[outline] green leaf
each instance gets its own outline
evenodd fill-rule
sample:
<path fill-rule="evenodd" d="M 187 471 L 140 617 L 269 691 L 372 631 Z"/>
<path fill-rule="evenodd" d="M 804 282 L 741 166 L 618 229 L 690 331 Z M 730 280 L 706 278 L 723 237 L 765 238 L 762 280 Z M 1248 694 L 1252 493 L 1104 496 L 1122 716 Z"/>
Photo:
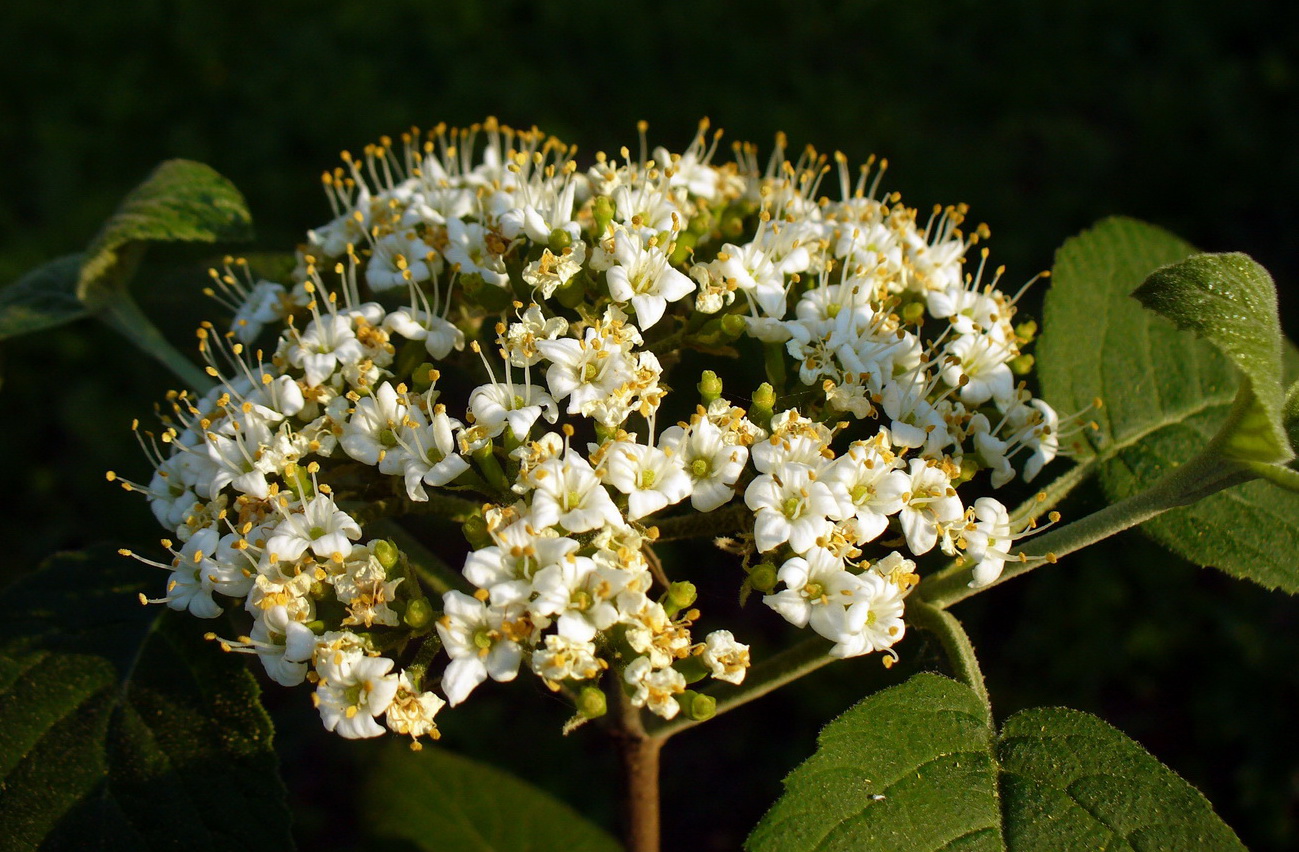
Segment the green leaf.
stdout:
<path fill-rule="evenodd" d="M 993 732 L 987 707 L 970 688 L 938 675 L 922 674 L 862 701 L 820 732 L 818 751 L 785 779 L 785 793 L 766 814 L 745 845 L 753 852 L 777 852 L 791 849 L 812 850 L 904 849 L 909 850 L 1002 850 L 996 767 L 992 756 Z"/>
<path fill-rule="evenodd" d="M 1285 398 L 1283 412 L 1283 423 L 1287 432 L 1287 436 L 1292 448 L 1299 447 L 1299 380 L 1290 385 Z"/>
<path fill-rule="evenodd" d="M 995 737 L 982 703 L 970 688 L 933 674 L 921 674 L 866 699 L 831 724 L 821 733 L 818 751 L 785 780 L 786 791 L 758 825 L 745 846 L 752 852 L 775 852 L 788 849 L 827 850 L 885 849 L 1031 852 L 1082 849 L 1128 850 L 1161 849 L 1243 850 L 1243 846 L 1200 793 L 1123 734 L 1091 715 L 1061 708 L 1036 708 L 1012 716 Z"/>
<path fill-rule="evenodd" d="M 1100 423 L 1099 437 L 1089 443 L 1076 439 L 1073 448 L 1081 460 L 1098 466 L 1100 484 L 1108 499 L 1115 502 L 1147 489 L 1167 472 L 1200 452 L 1231 414 L 1240 374 L 1216 348 L 1144 309 L 1130 294 L 1154 271 L 1192 255 L 1195 248 L 1159 228 L 1130 219 L 1110 218 L 1068 241 L 1059 249 L 1044 310 L 1044 330 L 1036 352 L 1043 397 L 1061 413 L 1078 412 L 1100 397 L 1105 406 L 1085 416 Z M 1143 524 L 1139 529 L 1186 559 L 1271 587 L 1299 593 L 1299 569 L 1293 556 L 1299 549 L 1299 496 L 1257 480 L 1222 491 L 1185 508 L 1171 510 Z"/>
<path fill-rule="evenodd" d="M 141 184 L 128 195 L 87 249 L 76 292 L 77 297 L 93 310 L 123 292 L 149 242 L 235 242 L 251 239 L 251 218 L 241 194 L 231 183 L 211 168 L 201 163 L 179 159 L 164 162 Z"/>
<path fill-rule="evenodd" d="M 622 847 L 609 835 L 548 794 L 500 770 L 432 746 L 416 752 L 395 741 L 385 749 L 378 765 L 371 771 L 364 791 L 365 811 L 370 815 L 369 830 L 379 838 L 408 841 L 415 848 L 437 852 L 614 852 Z"/>
<path fill-rule="evenodd" d="M 1293 455 L 1282 424 L 1283 394 L 1281 382 L 1282 343 L 1274 282 L 1266 270 L 1244 254 L 1214 254 L 1202 254 L 1157 270 L 1132 294 L 1148 308 L 1174 321 L 1179 328 L 1193 330 L 1224 353 L 1244 375 L 1230 429 L 1219 449 L 1231 458 L 1268 463 L 1287 462 Z"/>
<path fill-rule="evenodd" d="M 282 850 L 291 846 L 288 815 L 271 740 L 271 723 L 259 703 L 259 689 L 243 661 L 202 638 L 204 627 L 197 619 L 156 606 L 141 606 L 137 594 L 159 592 L 166 574 L 145 568 L 111 551 L 58 555 L 39 571 L 8 587 L 7 600 L 24 608 L 9 613 L 0 625 L 0 831 L 6 849 L 237 850 Z"/>
<path fill-rule="evenodd" d="M 75 294 L 84 255 L 70 254 L 53 260 L 27 273 L 11 285 L 0 291 L 0 340 L 65 324 L 87 315 L 88 311 Z"/>

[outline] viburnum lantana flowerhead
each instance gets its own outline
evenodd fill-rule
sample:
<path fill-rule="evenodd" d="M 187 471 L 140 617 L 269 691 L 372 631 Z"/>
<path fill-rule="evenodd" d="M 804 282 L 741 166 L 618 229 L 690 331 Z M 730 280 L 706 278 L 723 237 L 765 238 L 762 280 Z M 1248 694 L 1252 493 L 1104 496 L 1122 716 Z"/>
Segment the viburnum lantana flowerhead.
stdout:
<path fill-rule="evenodd" d="M 219 387 L 203 395 L 173 393 L 162 432 L 145 442 L 155 469 L 142 490 L 169 536 L 166 590 L 154 601 L 208 619 L 233 608 L 247 629 L 221 647 L 256 655 L 278 684 L 312 683 L 323 726 L 347 738 L 395 733 L 436 739 L 438 712 L 529 672 L 591 714 L 590 689 L 622 690 L 625 701 L 666 718 L 701 705 L 687 687 L 710 676 L 719 692 L 743 683 L 751 658 L 743 623 L 696 633 L 710 619 L 694 588 L 739 588 L 758 620 L 779 618 L 824 637 L 838 658 L 881 652 L 891 661 L 906 630 L 906 596 L 936 559 L 965 559 L 978 586 L 995 581 L 1023 531 L 990 492 L 1019 476 L 1028 481 L 1059 452 L 1056 414 L 1020 381 L 1032 324 L 1014 325 L 1015 306 L 972 250 L 987 229 L 965 231 L 962 205 L 923 214 L 878 191 L 879 173 L 807 151 L 789 163 L 782 136 L 765 168 L 750 145 L 722 163 L 705 123 L 687 149 L 575 161 L 572 148 L 535 130 L 517 131 L 494 122 L 382 140 L 323 176 L 334 218 L 307 233 L 290 276 L 264 281 L 243 261 L 230 260 L 210 290 L 234 314 L 227 333 L 204 323 L 199 346 Z M 411 514 L 445 530 L 429 546 L 462 568 L 432 584 L 436 563 L 414 543 L 399 547 L 378 530 Z M 717 558 L 677 564 L 669 539 L 724 536 Z"/>

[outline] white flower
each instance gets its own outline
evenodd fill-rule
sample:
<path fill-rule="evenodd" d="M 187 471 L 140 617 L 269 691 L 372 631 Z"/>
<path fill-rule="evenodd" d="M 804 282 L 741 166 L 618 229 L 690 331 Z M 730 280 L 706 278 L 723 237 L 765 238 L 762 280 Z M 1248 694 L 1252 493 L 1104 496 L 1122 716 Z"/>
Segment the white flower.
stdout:
<path fill-rule="evenodd" d="M 649 657 L 638 657 L 624 670 L 624 681 L 633 687 L 633 693 L 630 699 L 632 705 L 637 707 L 646 706 L 654 713 L 665 719 L 673 719 L 681 709 L 675 697 L 685 691 L 686 681 L 683 675 L 672 667 L 652 668 Z"/>
<path fill-rule="evenodd" d="M 532 657 L 532 670 L 539 676 L 548 681 L 557 682 L 568 680 L 587 680 L 598 676 L 605 669 L 605 664 L 596 655 L 596 647 L 592 642 L 576 640 L 565 636 L 552 634 L 545 637 L 544 644 L 535 650 Z"/>
<path fill-rule="evenodd" d="M 714 678 L 738 685 L 742 683 L 750 663 L 749 646 L 735 641 L 733 634 L 729 631 L 721 630 L 709 633 L 705 640 L 705 644 L 701 658 Z"/>
<path fill-rule="evenodd" d="M 349 739 L 367 738 L 381 735 L 385 730 L 374 719 L 385 713 L 396 695 L 399 685 L 397 676 L 389 673 L 394 661 L 383 657 L 364 657 L 331 673 L 331 677 L 320 682 L 313 697 L 325 728 Z"/>
<path fill-rule="evenodd" d="M 910 550 L 914 555 L 921 555 L 932 549 L 942 534 L 944 541 L 944 553 L 949 548 L 948 529 L 963 517 L 964 510 L 948 475 L 938 466 L 924 459 L 916 458 L 910 461 L 908 489 L 903 496 L 904 504 L 899 513 L 899 519 Z"/>
<path fill-rule="evenodd" d="M 1014 539 L 1008 512 L 1000 502 L 990 497 L 981 497 L 976 500 L 971 510 L 977 521 L 973 529 L 967 528 L 964 534 L 966 543 L 965 556 L 973 562 L 973 578 L 969 584 L 971 588 L 980 588 L 991 584 L 1002 574 L 1005 562 L 1010 555 L 1008 548 Z"/>
<path fill-rule="evenodd" d="M 841 518 L 841 507 L 828 486 L 812 479 L 812 471 L 804 465 L 789 464 L 776 467 L 771 473 L 755 478 L 745 492 L 745 504 L 755 512 L 755 544 L 759 552 L 766 552 L 787 541 L 796 553 L 804 553 L 814 546 L 818 538 L 825 535 L 833 525 L 828 518 Z"/>
<path fill-rule="evenodd" d="M 637 520 L 684 499 L 691 493 L 691 479 L 680 466 L 677 458 L 660 448 L 636 444 L 629 441 L 615 441 L 606 450 L 603 467 L 606 481 L 628 496 L 627 520 Z"/>
<path fill-rule="evenodd" d="M 727 503 L 735 494 L 735 486 L 749 457 L 749 449 L 745 446 L 726 442 L 727 433 L 707 418 L 698 417 L 686 428 L 674 425 L 663 432 L 658 444 L 664 451 L 671 451 L 690 479 L 691 485 L 690 494 L 692 507 L 699 512 L 710 512 Z"/>
<path fill-rule="evenodd" d="M 524 652 L 518 640 L 527 639 L 519 631 L 528 629 L 526 624 L 509 619 L 511 611 L 486 605 L 476 599 L 457 591 L 449 591 L 443 597 L 444 615 L 437 623 L 437 631 L 451 660 L 443 674 L 442 686 L 450 706 L 457 706 L 480 684 L 490 677 L 499 682 L 511 681 L 516 677 Z"/>
<path fill-rule="evenodd" d="M 301 511 L 287 514 L 271 534 L 266 545 L 264 558 L 270 564 L 280 561 L 295 561 L 309 548 L 319 558 L 341 560 L 351 553 L 353 542 L 361 537 L 361 528 L 351 516 L 338 508 L 331 496 L 318 494 L 300 504 Z"/>
<path fill-rule="evenodd" d="M 644 245 L 639 238 L 627 230 L 619 229 L 614 236 L 614 255 L 618 263 L 606 272 L 611 297 L 618 302 L 631 302 L 641 329 L 648 329 L 658 322 L 665 310 L 668 302 L 676 302 L 694 291 L 695 285 L 692 280 L 669 264 L 667 255 L 656 245 Z"/>
<path fill-rule="evenodd" d="M 562 458 L 552 459 L 539 465 L 530 475 L 535 485 L 532 506 L 533 523 L 539 529 L 557 524 L 570 533 L 578 533 L 598 529 L 604 526 L 623 526 L 624 519 L 588 462 L 570 448 Z"/>
<path fill-rule="evenodd" d="M 386 711 L 385 722 L 389 730 L 395 733 L 416 738 L 426 735 L 438 740 L 440 734 L 434 721 L 436 715 L 447 703 L 431 691 L 417 692 L 406 673 L 402 672 L 398 677 L 398 689 Z"/>

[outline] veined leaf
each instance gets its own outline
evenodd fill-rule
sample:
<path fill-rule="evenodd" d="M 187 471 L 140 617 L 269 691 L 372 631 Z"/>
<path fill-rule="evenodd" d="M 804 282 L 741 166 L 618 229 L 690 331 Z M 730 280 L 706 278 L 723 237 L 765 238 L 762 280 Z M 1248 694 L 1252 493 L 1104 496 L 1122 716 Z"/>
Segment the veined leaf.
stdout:
<path fill-rule="evenodd" d="M 999 852 L 1088 849 L 1126 850 L 1167 849 L 1239 850 L 1245 849 L 1201 794 L 1127 737 L 1090 714 L 1058 708 L 1038 708 L 1014 715 L 996 735 L 985 705 L 969 687 L 936 675 L 923 674 L 867 698 L 825 728 L 817 752 L 785 779 L 785 792 L 759 824 L 745 845 L 752 852 L 775 852 L 788 849 L 813 850 L 905 849 L 920 852 L 989 850 Z"/>
<path fill-rule="evenodd" d="M 1280 331 L 1275 286 L 1269 273 L 1247 256 L 1240 254 L 1198 255 L 1155 271 L 1133 294 L 1146 307 L 1174 321 L 1180 329 L 1190 329 L 1217 347 L 1240 371 L 1246 381 L 1241 386 L 1230 429 L 1220 446 L 1223 453 L 1242 460 L 1276 464 L 1294 457 L 1282 423 L 1284 394 L 1281 383 L 1282 340 Z"/>
<path fill-rule="evenodd" d="M 8 587 L 8 600 L 23 606 L 0 623 L 0 834 L 9 850 L 282 850 L 291 847 L 284 796 L 271 743 L 271 723 L 259 703 L 259 689 L 243 661 L 202 639 L 203 626 L 191 617 L 138 603 L 139 592 L 158 593 L 161 578 L 110 551 L 60 555 L 38 572 Z"/>
<path fill-rule="evenodd" d="M 76 290 L 83 258 L 82 254 L 71 254 L 53 260 L 29 272 L 12 284 L 0 290 L 0 340 L 65 324 L 87 315 L 88 311 L 77 297 Z"/>
<path fill-rule="evenodd" d="M 1162 229 L 1128 218 L 1106 219 L 1060 248 L 1044 310 L 1044 331 L 1036 354 L 1043 398 L 1063 413 L 1081 410 L 1100 397 L 1105 407 L 1086 415 L 1100 424 L 1100 439 L 1089 445 L 1079 441 L 1074 448 L 1082 460 L 1098 465 L 1100 483 L 1110 501 L 1121 500 L 1148 488 L 1168 471 L 1189 459 L 1208 443 L 1231 414 L 1240 374 L 1215 346 L 1164 321 L 1130 296 L 1156 269 L 1185 260 L 1195 249 Z M 1299 550 L 1299 496 L 1258 480 L 1222 491 L 1187 507 L 1169 511 L 1140 526 L 1141 530 L 1183 557 L 1203 566 L 1213 565 L 1233 575 L 1292 593 L 1299 591 L 1299 569 L 1292 555 Z"/>
<path fill-rule="evenodd" d="M 124 290 L 149 242 L 232 242 L 251 239 L 251 217 L 241 194 L 231 183 L 210 167 L 201 163 L 177 159 L 161 163 L 149 177 L 128 195 L 87 249 L 76 291 L 77 297 L 93 311 Z"/>
<path fill-rule="evenodd" d="M 377 838 L 406 840 L 414 848 L 436 852 L 613 852 L 622 848 L 616 840 L 566 805 L 508 773 L 433 746 L 414 753 L 404 744 L 394 742 L 385 750 L 379 764 L 371 772 L 364 793 L 371 831 Z"/>

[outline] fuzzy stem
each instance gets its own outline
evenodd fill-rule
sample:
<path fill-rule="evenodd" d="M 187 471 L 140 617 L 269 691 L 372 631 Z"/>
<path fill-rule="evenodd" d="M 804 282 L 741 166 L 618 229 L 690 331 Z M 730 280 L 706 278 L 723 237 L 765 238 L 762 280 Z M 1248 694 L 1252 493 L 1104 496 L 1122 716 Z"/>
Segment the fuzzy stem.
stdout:
<path fill-rule="evenodd" d="M 1147 490 L 1035 538 L 1019 550 L 1025 560 L 1009 564 L 995 583 L 976 589 L 969 588 L 970 568 L 954 565 L 921 582 L 915 593 L 918 598 L 939 609 L 944 609 L 979 592 L 1027 572 L 1046 562 L 1054 562 L 1064 556 L 1144 522 L 1170 509 L 1191 504 L 1211 494 L 1253 478 L 1252 474 L 1236 463 L 1222 457 L 1210 446 L 1184 464 L 1170 471 Z"/>
<path fill-rule="evenodd" d="M 625 844 L 628 852 L 659 852 L 661 828 L 659 784 L 660 752 L 666 738 L 647 734 L 641 719 L 641 709 L 633 706 L 619 683 L 613 686 L 619 705 L 619 720 L 613 734 L 617 742 L 623 767 Z"/>
<path fill-rule="evenodd" d="M 990 707 L 989 697 L 981 670 L 971 641 L 960 622 L 947 611 L 935 607 L 922 600 L 917 599 L 909 602 L 907 608 L 908 621 L 917 627 L 935 635 L 942 645 L 954 674 L 977 693 L 984 704 Z"/>
<path fill-rule="evenodd" d="M 708 513 L 694 512 L 653 521 L 659 531 L 658 542 L 719 535 L 739 531 L 752 518 L 753 512 L 744 503 L 735 503 Z"/>
<path fill-rule="evenodd" d="M 743 684 L 737 687 L 726 684 L 713 684 L 699 691 L 716 699 L 716 716 L 755 700 L 836 660 L 828 654 L 832 643 L 818 636 L 814 636 L 770 657 L 750 670 Z M 678 714 L 673 720 L 650 719 L 648 726 L 649 733 L 655 737 L 665 739 L 701 723 Z"/>

